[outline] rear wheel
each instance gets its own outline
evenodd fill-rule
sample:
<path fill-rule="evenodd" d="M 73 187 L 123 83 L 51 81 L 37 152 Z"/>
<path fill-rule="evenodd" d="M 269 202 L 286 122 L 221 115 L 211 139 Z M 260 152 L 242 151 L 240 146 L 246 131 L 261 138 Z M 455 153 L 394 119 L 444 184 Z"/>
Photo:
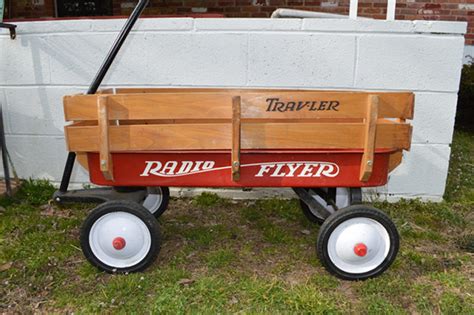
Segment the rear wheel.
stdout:
<path fill-rule="evenodd" d="M 142 204 L 144 208 L 145 208 L 155 216 L 155 218 L 159 218 L 166 210 L 168 206 L 169 202 L 170 193 L 168 187 L 148 187 L 147 189 L 148 193 Z"/>
<path fill-rule="evenodd" d="M 388 216 L 378 209 L 363 205 L 355 205 L 340 210 L 332 214 L 321 226 L 317 243 L 317 253 L 319 258 L 328 271 L 343 279 L 350 280 L 361 280 L 377 276 L 384 272 L 393 262 L 398 252 L 399 246 L 399 234 L 394 224 Z"/>
<path fill-rule="evenodd" d="M 85 256 L 91 264 L 104 271 L 111 273 L 123 273 L 134 272 L 142 270 L 149 266 L 156 258 L 160 250 L 160 232 L 157 220 L 153 216 L 147 209 L 136 203 L 129 201 L 110 201 L 100 205 L 91 212 L 82 225 L 80 238 L 82 250 Z"/>

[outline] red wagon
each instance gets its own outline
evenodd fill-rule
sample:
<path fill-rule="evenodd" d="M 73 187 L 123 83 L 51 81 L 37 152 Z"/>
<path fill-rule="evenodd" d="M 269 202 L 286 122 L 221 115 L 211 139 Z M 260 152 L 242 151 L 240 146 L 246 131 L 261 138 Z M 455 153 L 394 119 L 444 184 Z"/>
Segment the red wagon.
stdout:
<path fill-rule="evenodd" d="M 155 219 L 165 211 L 169 196 L 168 187 L 292 187 L 299 197 L 304 214 L 313 222 L 322 223 L 317 244 L 318 256 L 329 271 L 344 279 L 363 279 L 380 274 L 391 264 L 397 254 L 399 241 L 396 226 L 381 210 L 361 204 L 360 188 L 386 185 L 388 173 L 401 163 L 402 151 L 410 149 L 411 127 L 405 120 L 412 119 L 414 98 L 412 93 L 255 89 L 116 89 L 103 91 L 97 94 L 66 96 L 64 100 L 65 119 L 70 122 L 65 131 L 70 155 L 61 189 L 55 196 L 56 201 L 103 201 L 87 218 L 81 231 L 81 247 L 90 262 L 101 269 L 110 272 L 131 272 L 145 269 L 156 257 L 160 248 L 158 223 Z M 88 171 L 92 183 L 113 188 L 96 190 L 68 192 L 67 186 L 75 155 Z"/>

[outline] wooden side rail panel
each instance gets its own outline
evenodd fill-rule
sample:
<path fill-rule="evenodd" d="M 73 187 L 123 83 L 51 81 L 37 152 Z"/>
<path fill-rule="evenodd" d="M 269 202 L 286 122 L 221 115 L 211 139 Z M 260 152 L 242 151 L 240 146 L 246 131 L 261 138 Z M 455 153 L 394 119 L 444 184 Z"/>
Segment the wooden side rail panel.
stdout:
<path fill-rule="evenodd" d="M 329 92 L 299 91 L 295 92 L 263 90 L 259 93 L 241 90 L 237 93 L 195 93 L 191 92 L 185 93 L 127 94 L 101 94 L 108 96 L 109 118 L 113 120 L 179 119 L 232 119 L 232 97 L 241 96 L 241 103 L 242 119 L 345 119 L 366 119 L 366 100 L 369 93 L 365 92 Z M 379 98 L 378 118 L 390 118 L 411 119 L 413 115 L 413 93 L 376 93 Z M 76 95 L 64 97 L 64 109 L 66 121 L 85 121 L 98 119 L 95 108 L 98 95 Z"/>
<path fill-rule="evenodd" d="M 236 182 L 240 180 L 240 169 L 241 165 L 240 161 L 241 139 L 241 100 L 240 96 L 238 96 L 233 98 L 232 103 L 233 112 L 232 127 L 232 149 L 231 154 L 232 162 L 231 160 L 232 170 L 232 180 Z"/>
<path fill-rule="evenodd" d="M 376 95 L 369 95 L 367 102 L 367 106 L 365 123 L 364 138 L 364 151 L 361 162 L 360 176 L 359 177 L 360 181 L 367 182 L 372 174 L 374 161 L 374 155 L 377 129 L 377 122 L 379 102 L 379 97 Z"/>
<path fill-rule="evenodd" d="M 241 122 L 241 149 L 363 149 L 366 123 L 261 123 Z M 214 123 L 212 124 L 178 124 L 109 126 L 110 151 L 115 152 L 134 151 L 181 150 L 232 149 L 232 123 Z M 376 132 L 375 148 L 404 149 L 410 149 L 411 129 L 410 124 L 387 123 L 377 123 Z M 100 152 L 99 126 L 78 126 L 74 124 L 65 128 L 68 141 L 69 151 L 80 152 Z"/>
<path fill-rule="evenodd" d="M 100 168 L 104 176 L 108 180 L 113 180 L 113 169 L 112 158 L 110 150 L 111 145 L 110 140 L 109 123 L 108 98 L 104 96 L 99 96 L 97 104 L 97 110 L 99 118 L 98 123 L 98 140 L 100 159 Z"/>

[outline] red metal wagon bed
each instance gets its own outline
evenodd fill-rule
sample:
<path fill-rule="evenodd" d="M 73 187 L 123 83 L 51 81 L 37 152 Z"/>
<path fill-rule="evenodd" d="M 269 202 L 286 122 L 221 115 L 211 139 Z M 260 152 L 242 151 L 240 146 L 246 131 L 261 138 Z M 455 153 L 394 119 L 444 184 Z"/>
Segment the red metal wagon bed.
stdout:
<path fill-rule="evenodd" d="M 312 222 L 322 223 L 317 244 L 318 256 L 329 271 L 344 279 L 363 279 L 380 274 L 392 263 L 398 251 L 398 233 L 392 221 L 380 210 L 361 204 L 360 188 L 386 185 L 389 172 L 402 162 L 402 151 L 410 148 L 412 127 L 405 120 L 413 118 L 414 95 L 408 92 L 331 91 L 264 89 L 112 89 L 95 92 L 125 37 L 147 1 L 141 1 L 87 94 L 66 96 L 64 100 L 65 119 L 71 123 L 66 126 L 65 133 L 70 154 L 61 189 L 54 195 L 57 202 L 80 201 L 103 202 L 86 219 L 81 232 L 81 245 L 85 255 L 92 264 L 107 272 L 130 272 L 145 269 L 156 257 L 160 248 L 158 223 L 155 219 L 165 211 L 169 196 L 168 187 L 292 187 L 301 200 L 302 211 Z M 75 156 L 89 172 L 91 183 L 114 188 L 91 191 L 66 191 Z"/>

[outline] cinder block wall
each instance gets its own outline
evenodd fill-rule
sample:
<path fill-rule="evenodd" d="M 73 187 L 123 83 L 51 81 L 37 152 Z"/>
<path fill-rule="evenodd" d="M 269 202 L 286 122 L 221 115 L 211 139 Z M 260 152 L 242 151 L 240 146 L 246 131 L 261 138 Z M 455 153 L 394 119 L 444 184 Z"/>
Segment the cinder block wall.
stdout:
<path fill-rule="evenodd" d="M 393 91 L 412 91 L 416 93 L 416 103 L 412 151 L 405 154 L 403 164 L 391 174 L 388 186 L 376 189 L 379 196 L 391 199 L 417 197 L 433 200 L 441 200 L 445 188 L 464 45 L 465 23 L 445 22 L 411 21 L 288 19 L 185 19 L 146 19 L 139 22 L 113 66 L 102 86 L 142 86 L 185 87 L 189 86 L 250 87 Z M 73 21 L 30 22 L 18 23 L 18 39 L 12 42 L 3 30 L 0 34 L 0 101 L 4 107 L 8 145 L 17 170 L 22 177 L 48 178 L 56 182 L 60 179 L 66 156 L 63 128 L 62 96 L 85 91 L 125 20 L 79 20 Z M 77 166 L 72 182 L 80 184 L 88 181 L 87 174 Z"/>

